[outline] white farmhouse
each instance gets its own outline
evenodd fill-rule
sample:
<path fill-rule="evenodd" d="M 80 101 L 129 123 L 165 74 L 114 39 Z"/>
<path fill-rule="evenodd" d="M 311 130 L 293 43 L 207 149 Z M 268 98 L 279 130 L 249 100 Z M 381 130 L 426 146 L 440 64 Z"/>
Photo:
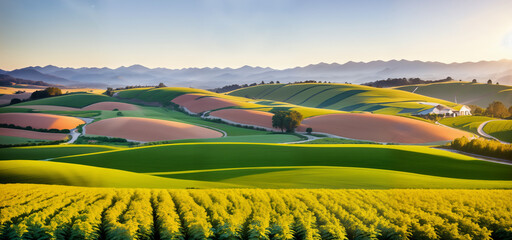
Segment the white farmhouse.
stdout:
<path fill-rule="evenodd" d="M 455 117 L 456 116 L 460 116 L 471 115 L 470 109 L 467 106 L 463 105 L 457 106 L 456 108 L 452 108 L 439 104 L 438 104 L 433 107 L 422 111 L 417 114 L 420 115 L 426 115 L 433 114 L 438 115 L 451 116 Z M 432 105 L 430 104 L 425 104 L 428 105 Z"/>

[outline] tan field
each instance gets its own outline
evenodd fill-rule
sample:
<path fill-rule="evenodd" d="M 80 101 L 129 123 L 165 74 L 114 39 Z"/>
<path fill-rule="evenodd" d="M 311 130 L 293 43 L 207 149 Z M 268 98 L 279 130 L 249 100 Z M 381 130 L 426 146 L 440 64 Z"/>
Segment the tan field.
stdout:
<path fill-rule="evenodd" d="M 95 103 L 82 108 L 82 110 L 105 110 L 110 111 L 116 109 L 121 110 L 119 111 L 134 110 L 139 110 L 140 108 L 135 105 L 126 103 L 116 102 L 98 102 L 100 103 Z"/>
<path fill-rule="evenodd" d="M 186 94 L 176 98 L 171 101 L 188 109 L 190 111 L 194 113 L 199 113 L 226 107 L 239 106 L 236 102 L 228 99 L 219 98 L 215 97 L 205 97 L 198 99 L 196 99 L 200 97 L 205 95 L 193 94 Z"/>
<path fill-rule="evenodd" d="M 81 124 L 86 123 L 82 120 L 77 118 L 71 117 L 48 114 L 36 113 L 0 113 L 0 123 L 11 124 L 18 126 L 24 127 L 31 126 L 32 128 L 53 129 L 72 129 L 76 127 Z"/>
<path fill-rule="evenodd" d="M 189 124 L 163 120 L 131 117 L 118 117 L 95 122 L 87 126 L 86 131 L 87 134 L 115 137 L 144 142 L 153 141 L 173 140 L 182 139 L 209 138 L 214 138 L 223 137 L 222 133 L 209 129 Z"/>
<path fill-rule="evenodd" d="M 20 137 L 33 139 L 50 140 L 54 141 L 66 139 L 68 135 L 67 134 L 59 133 L 50 133 L 33 131 L 17 129 L 5 128 L 0 128 L 0 134 L 1 136 L 5 136 Z"/>
<path fill-rule="evenodd" d="M 303 120 L 302 124 L 297 131 L 305 131 L 307 127 L 311 127 L 314 132 L 321 132 L 349 138 L 382 142 L 407 143 L 425 143 L 441 141 L 448 141 L 458 137 L 465 136 L 470 137 L 470 133 L 454 129 L 436 125 L 421 121 L 397 116 L 374 114 L 351 113 L 347 114 L 332 114 L 313 117 Z"/>

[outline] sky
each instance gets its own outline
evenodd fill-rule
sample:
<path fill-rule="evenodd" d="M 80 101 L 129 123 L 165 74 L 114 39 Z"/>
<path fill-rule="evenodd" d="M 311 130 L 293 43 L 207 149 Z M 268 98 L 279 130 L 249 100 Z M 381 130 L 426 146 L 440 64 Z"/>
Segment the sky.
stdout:
<path fill-rule="evenodd" d="M 270 67 L 280 69 L 323 62 L 336 62 L 402 59 L 427 61 L 454 62 L 512 59 L 512 1 L 488 0 L 484 1 L 462 0 L 458 1 L 380 0 L 337 1 L 315 0 L 306 1 L 278 0 L 70 0 L 0 0 L 0 69 L 9 70 L 30 66 L 56 65 L 63 67 L 115 67 L 139 64 L 149 67 L 182 68 L 187 67 L 239 67 L 244 65 Z"/>

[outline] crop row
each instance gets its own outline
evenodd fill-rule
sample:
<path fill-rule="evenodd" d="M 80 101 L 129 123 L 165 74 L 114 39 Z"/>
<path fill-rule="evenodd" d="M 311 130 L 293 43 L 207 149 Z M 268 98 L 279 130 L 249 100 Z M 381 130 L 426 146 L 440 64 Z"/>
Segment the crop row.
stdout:
<path fill-rule="evenodd" d="M 256 189 L 198 190 L 105 189 L 49 186 L 45 185 L 1 185 L 0 206 L 1 239 L 289 239 L 509 239 L 512 235 L 512 192 L 508 190 L 270 190 Z"/>

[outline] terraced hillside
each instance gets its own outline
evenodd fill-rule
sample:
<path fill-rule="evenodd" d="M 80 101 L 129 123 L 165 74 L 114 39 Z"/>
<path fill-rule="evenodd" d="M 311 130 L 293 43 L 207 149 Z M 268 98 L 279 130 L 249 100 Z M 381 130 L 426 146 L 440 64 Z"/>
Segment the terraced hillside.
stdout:
<path fill-rule="evenodd" d="M 420 112 L 432 106 L 420 103 L 425 102 L 442 104 L 456 109 L 460 106 L 452 102 L 397 90 L 377 88 L 359 85 L 345 84 L 327 84 L 305 83 L 303 84 L 274 84 L 262 85 L 240 89 L 230 92 L 229 95 L 257 99 L 267 99 L 277 101 L 286 102 L 302 106 L 317 108 L 323 108 L 344 111 L 363 111 L 376 113 L 393 114 L 411 114 Z"/>
<path fill-rule="evenodd" d="M 437 83 L 421 85 L 413 85 L 394 88 L 401 90 L 415 93 L 431 97 L 442 99 L 449 101 L 456 101 L 461 104 L 473 104 L 485 108 L 494 101 L 500 101 L 504 103 L 508 106 L 508 104 L 512 103 L 512 86 L 491 84 L 474 83 L 466 82 L 448 82 L 444 83 Z"/>
<path fill-rule="evenodd" d="M 299 112 L 306 118 L 297 131 L 305 132 L 308 127 L 313 128 L 315 132 L 330 134 L 351 139 L 398 143 L 427 143 L 449 141 L 462 136 L 470 136 L 466 132 L 450 129 L 414 119 L 394 116 L 374 114 L 370 115 L 363 115 L 336 110 L 313 107 L 306 107 L 278 101 L 257 99 L 221 94 L 199 90 L 179 88 L 160 88 L 156 90 L 147 88 L 130 90 L 128 95 L 137 100 L 148 100 L 144 97 L 140 98 L 136 96 L 146 96 L 149 92 L 158 91 L 159 98 L 152 98 L 153 101 L 157 100 L 163 105 L 177 105 L 186 112 L 198 115 L 204 118 L 219 120 L 233 124 L 238 124 L 262 128 L 273 131 L 279 131 L 272 126 L 273 110 L 294 110 Z M 388 101 L 406 101 L 404 102 L 388 102 L 387 104 L 413 105 L 422 109 L 432 106 L 415 102 L 408 102 L 398 94 L 412 95 L 424 101 L 433 100 L 428 98 L 395 90 L 383 90 L 375 88 L 364 87 L 369 91 L 388 92 L 396 94 L 395 98 Z M 289 88 L 294 91 L 301 92 L 295 85 L 262 85 L 246 89 L 257 89 L 261 88 L 267 90 L 273 88 L 280 89 Z M 317 86 L 337 89 L 355 87 L 351 85 L 337 85 L 300 84 L 296 86 L 309 87 Z M 392 109 L 396 112 L 403 112 L 405 109 L 394 107 L 387 107 L 386 110 Z M 126 96 L 122 90 L 117 96 Z M 380 97 L 372 97 L 373 101 Z M 379 98 L 386 98 L 384 94 Z M 166 96 L 163 92 L 168 92 Z"/>
<path fill-rule="evenodd" d="M 0 154 L 5 159 L 14 159 L 0 162 L 1 183 L 23 182 L 28 183 L 42 183 L 99 187 L 134 186 L 135 182 L 129 181 L 125 183 L 116 180 L 102 181 L 87 178 L 86 175 L 100 176 L 114 170 L 120 170 L 112 173 L 124 178 L 131 174 L 138 179 L 148 175 L 154 177 L 154 182 L 149 178 L 138 183 L 140 187 L 164 187 L 173 188 L 196 187 L 252 187 L 275 188 L 408 188 L 512 188 L 512 166 L 486 162 L 462 155 L 420 146 L 393 146 L 361 144 L 357 145 L 298 145 L 231 143 L 187 143 L 124 149 L 120 148 L 108 149 L 85 149 L 63 148 L 69 156 L 58 151 L 58 147 L 31 147 L 0 149 Z M 15 160 L 17 159 L 50 159 L 46 162 Z M 181 180 L 178 184 L 164 179 Z"/>

